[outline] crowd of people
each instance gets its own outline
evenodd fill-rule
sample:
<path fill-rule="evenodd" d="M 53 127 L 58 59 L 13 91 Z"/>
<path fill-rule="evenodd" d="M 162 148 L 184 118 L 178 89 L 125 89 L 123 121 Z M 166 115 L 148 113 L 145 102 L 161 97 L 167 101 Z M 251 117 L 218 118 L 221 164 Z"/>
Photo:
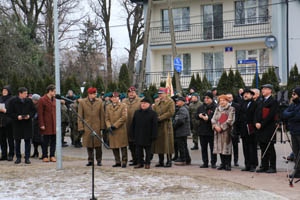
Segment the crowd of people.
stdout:
<path fill-rule="evenodd" d="M 154 167 L 172 167 L 172 163 L 179 166 L 190 165 L 192 161 L 187 142 L 188 136 L 192 135 L 194 145 L 191 150 L 201 149 L 202 161 L 200 168 L 213 168 L 230 171 L 233 158 L 234 166 L 239 166 L 239 150 L 238 146 L 241 138 L 245 163 L 242 171 L 262 173 L 277 173 L 275 144 L 276 140 L 275 133 L 281 120 L 285 120 L 289 131 L 292 137 L 292 145 L 296 162 L 293 177 L 300 177 L 299 153 L 300 149 L 300 88 L 295 88 L 288 108 L 281 112 L 278 102 L 274 97 L 272 85 L 266 84 L 260 89 L 240 89 L 237 95 L 231 93 L 218 95 L 216 87 L 206 92 L 201 99 L 196 90 L 191 88 L 186 98 L 180 94 L 170 97 L 168 89 L 160 88 L 157 94 L 153 97 L 154 103 L 145 97 L 139 97 L 135 87 L 128 88 L 127 97 L 120 99 L 119 92 L 112 92 L 98 96 L 97 89 L 92 87 L 88 89 L 86 98 L 76 98 L 71 90 L 66 96 L 73 101 L 67 101 L 61 100 L 62 109 L 62 146 L 68 146 L 64 140 L 66 129 L 70 130 L 72 143 L 76 148 L 86 147 L 88 156 L 87 166 L 91 166 L 96 158 L 98 167 L 102 165 L 102 141 L 112 150 L 116 163 L 111 167 L 119 167 L 126 168 L 128 164 L 128 149 L 130 150 L 131 156 L 130 166 L 149 169 L 154 155 L 158 154 L 159 161 Z M 42 155 L 40 159 L 44 162 L 56 162 L 55 156 L 56 138 L 56 114 L 55 85 L 49 85 L 44 96 L 40 97 L 38 94 L 28 95 L 28 90 L 23 87 L 19 88 L 17 97 L 12 95 L 9 86 L 4 87 L 0 99 L 0 116 L 1 160 L 12 161 L 16 155 L 15 165 L 21 163 L 21 141 L 23 138 L 25 145 L 25 163 L 30 165 L 31 143 L 34 147 L 34 152 L 31 157 L 39 157 L 38 146 L 42 146 Z M 103 141 L 90 136 L 94 132 L 104 140 Z M 261 151 L 261 162 L 258 161 L 258 146 Z M 84 119 L 93 130 L 88 127 L 80 118 Z M 217 166 L 218 154 L 221 164 Z"/>

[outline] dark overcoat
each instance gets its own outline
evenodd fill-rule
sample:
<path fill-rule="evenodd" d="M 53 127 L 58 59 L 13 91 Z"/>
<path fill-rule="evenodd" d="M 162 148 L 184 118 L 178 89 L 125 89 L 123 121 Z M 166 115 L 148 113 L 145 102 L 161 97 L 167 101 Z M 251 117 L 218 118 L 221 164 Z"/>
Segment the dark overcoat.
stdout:
<path fill-rule="evenodd" d="M 190 118 L 188 109 L 185 105 L 181 107 L 179 107 L 175 114 L 173 128 L 174 126 L 174 134 L 176 138 L 181 137 L 190 136 L 191 131 L 190 124 Z"/>
<path fill-rule="evenodd" d="M 12 99 L 10 103 L 8 112 L 13 121 L 13 131 L 14 139 L 30 139 L 32 138 L 32 134 L 33 128 L 32 119 L 35 115 L 36 111 L 35 107 L 31 99 L 27 98 L 26 98 L 22 100 L 18 97 L 16 97 Z M 29 115 L 30 117 L 29 119 L 25 120 L 26 119 L 18 120 L 18 115 Z"/>
<path fill-rule="evenodd" d="M 151 107 L 147 108 L 149 109 L 144 110 L 140 109 L 135 112 L 132 123 L 131 128 L 135 141 L 136 145 L 143 146 L 151 146 L 152 142 L 153 141 L 157 138 L 158 126 L 158 121 L 156 112 L 153 111 Z"/>

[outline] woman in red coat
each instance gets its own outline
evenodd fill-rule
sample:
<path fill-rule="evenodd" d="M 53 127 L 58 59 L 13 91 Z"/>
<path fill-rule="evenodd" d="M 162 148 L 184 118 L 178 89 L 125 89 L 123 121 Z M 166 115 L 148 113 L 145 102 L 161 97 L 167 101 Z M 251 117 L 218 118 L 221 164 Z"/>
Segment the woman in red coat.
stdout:
<path fill-rule="evenodd" d="M 50 142 L 50 161 L 52 162 L 56 162 L 55 156 L 56 138 L 56 105 L 55 94 L 56 92 L 55 85 L 49 85 L 46 90 L 47 92 L 44 96 L 39 99 L 38 104 L 38 116 L 39 120 L 40 132 L 43 136 L 43 143 L 42 147 L 43 155 L 42 157 L 44 162 L 49 162 L 48 151 L 48 146 Z"/>

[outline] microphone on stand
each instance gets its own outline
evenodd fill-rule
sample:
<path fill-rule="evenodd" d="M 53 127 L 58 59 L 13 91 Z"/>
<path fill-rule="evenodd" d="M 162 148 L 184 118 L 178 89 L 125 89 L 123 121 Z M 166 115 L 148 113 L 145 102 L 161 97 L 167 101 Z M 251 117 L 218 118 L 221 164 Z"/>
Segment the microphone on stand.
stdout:
<path fill-rule="evenodd" d="M 67 103 L 69 104 L 73 104 L 74 102 L 74 101 L 68 98 L 64 97 L 59 94 L 56 94 L 55 97 L 56 99 L 63 100 Z"/>

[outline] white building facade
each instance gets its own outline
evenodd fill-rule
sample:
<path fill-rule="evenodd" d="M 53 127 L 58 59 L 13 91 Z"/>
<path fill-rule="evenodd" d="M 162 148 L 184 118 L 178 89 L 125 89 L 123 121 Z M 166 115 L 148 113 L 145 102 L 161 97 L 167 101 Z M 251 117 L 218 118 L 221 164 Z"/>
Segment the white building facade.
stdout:
<path fill-rule="evenodd" d="M 237 61 L 246 60 L 256 60 L 258 65 L 258 71 L 260 75 L 271 67 L 274 68 L 283 85 L 287 83 L 287 50 L 286 1 L 280 0 L 172 0 L 174 24 L 177 52 L 183 63 L 183 69 L 181 73 L 181 83 L 184 88 L 188 87 L 192 74 L 200 74 L 203 78 L 204 74 L 213 85 L 216 85 L 222 73 L 231 69 L 234 71 L 239 71 L 244 79 L 246 85 L 251 85 L 256 69 L 254 65 L 239 65 Z M 153 84 L 157 85 L 166 78 L 167 73 L 173 71 L 173 63 L 171 41 L 168 16 L 168 6 L 166 0 L 153 0 L 152 10 L 150 36 L 147 60 L 146 76 L 148 85 Z M 290 1 L 289 6 L 289 70 L 295 64 L 300 63 L 299 49 L 300 41 L 300 1 Z M 275 36 L 277 42 L 275 48 L 268 48 L 265 43 L 267 36 Z M 144 0 L 144 9 L 147 10 L 147 0 Z"/>

